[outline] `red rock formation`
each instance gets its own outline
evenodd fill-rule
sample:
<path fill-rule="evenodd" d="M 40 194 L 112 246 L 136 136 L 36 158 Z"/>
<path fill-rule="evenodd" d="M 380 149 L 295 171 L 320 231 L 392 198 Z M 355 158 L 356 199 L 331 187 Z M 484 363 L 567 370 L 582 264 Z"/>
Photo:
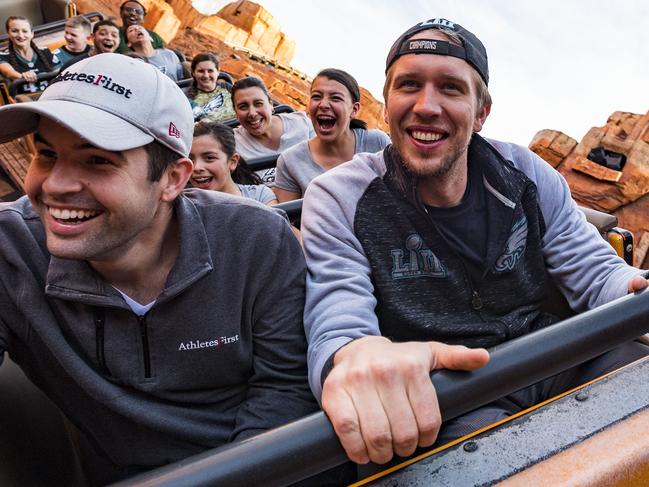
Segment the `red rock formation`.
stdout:
<path fill-rule="evenodd" d="M 218 17 L 248 33 L 249 36 L 243 46 L 266 53 L 281 63 L 289 64 L 294 56 L 295 48 L 295 42 L 289 39 L 282 33 L 279 25 L 268 11 L 256 3 L 249 1 L 229 3 L 217 13 Z"/>
<path fill-rule="evenodd" d="M 537 153 L 559 171 L 566 179 L 577 202 L 584 206 L 610 213 L 616 215 L 620 225 L 634 232 L 636 247 L 635 264 L 644 268 L 649 268 L 649 259 L 646 254 L 649 247 L 649 113 L 642 115 L 624 112 L 615 112 L 609 118 L 605 126 L 592 128 L 579 143 L 559 131 L 543 130 L 537 133 L 530 144 L 530 149 Z M 621 171 L 607 169 L 587 159 L 592 150 L 600 147 L 626 157 L 626 162 Z"/>
<path fill-rule="evenodd" d="M 269 12 L 259 5 L 250 1 L 238 1 L 228 4 L 215 15 L 206 16 L 194 9 L 191 0 L 167 0 L 167 4 L 171 6 L 180 20 L 183 28 L 189 27 L 196 31 L 216 37 L 230 44 L 243 47 L 272 58 L 277 62 L 289 65 L 294 55 L 295 43 L 287 38 L 280 26 Z"/>
<path fill-rule="evenodd" d="M 225 6 L 217 15 L 206 16 L 194 9 L 190 0 L 140 0 L 147 8 L 145 26 L 161 35 L 172 47 L 180 50 L 190 59 L 196 54 L 203 51 L 215 51 L 221 56 L 221 69 L 231 74 L 237 79 L 242 76 L 253 75 L 262 78 L 274 98 L 299 110 L 304 110 L 308 99 L 310 80 L 308 76 L 292 68 L 289 63 L 294 51 L 294 43 L 287 39 L 270 13 L 254 2 L 238 1 Z M 366 90 L 361 88 L 361 110 L 359 117 L 367 122 L 369 127 L 388 131 L 383 118 L 383 104 L 378 101 Z M 80 12 L 101 11 L 104 15 L 115 17 L 119 23 L 119 6 L 123 0 L 76 0 Z"/>

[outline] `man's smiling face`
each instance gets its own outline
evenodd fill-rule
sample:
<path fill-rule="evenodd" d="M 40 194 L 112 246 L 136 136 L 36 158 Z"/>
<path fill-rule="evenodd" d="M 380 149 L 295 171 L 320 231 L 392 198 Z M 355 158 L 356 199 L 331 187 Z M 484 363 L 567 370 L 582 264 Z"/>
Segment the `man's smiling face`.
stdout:
<path fill-rule="evenodd" d="M 26 179 L 26 192 L 43 223 L 46 233 L 48 249 L 52 255 L 64 258 L 106 262 L 124 255 L 139 241 L 146 238 L 147 232 L 156 222 L 155 218 L 161 207 L 161 182 L 152 182 L 148 177 L 148 154 L 143 147 L 119 152 L 103 150 L 88 143 L 75 133 L 44 117 L 40 121 L 36 138 L 37 152 L 29 168 Z"/>
<path fill-rule="evenodd" d="M 432 54 L 407 54 L 398 58 L 392 65 L 387 74 L 385 94 L 385 119 L 389 126 L 392 142 L 409 170 L 421 177 L 436 177 L 447 173 L 458 163 L 466 164 L 467 150 L 473 132 L 479 132 L 488 114 L 488 108 L 478 108 L 476 81 L 477 72 L 466 61 L 451 56 Z M 426 30 L 416 34 L 410 39 L 435 39 L 448 41 L 447 36 L 437 30 Z"/>

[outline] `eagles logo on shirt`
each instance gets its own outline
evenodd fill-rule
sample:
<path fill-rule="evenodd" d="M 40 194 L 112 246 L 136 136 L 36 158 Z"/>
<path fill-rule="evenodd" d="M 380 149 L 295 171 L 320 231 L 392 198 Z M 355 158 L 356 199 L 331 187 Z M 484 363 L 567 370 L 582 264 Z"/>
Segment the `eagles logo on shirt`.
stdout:
<path fill-rule="evenodd" d="M 206 104 L 202 107 L 205 112 L 209 112 L 217 109 L 223 106 L 225 102 L 225 98 L 223 94 L 224 93 L 219 93 L 212 99 Z"/>
<path fill-rule="evenodd" d="M 528 231 L 527 220 L 523 215 L 519 220 L 516 221 L 512 227 L 510 235 L 505 245 L 505 250 L 495 262 L 494 266 L 495 272 L 507 272 L 512 270 L 520 260 L 525 251 Z"/>

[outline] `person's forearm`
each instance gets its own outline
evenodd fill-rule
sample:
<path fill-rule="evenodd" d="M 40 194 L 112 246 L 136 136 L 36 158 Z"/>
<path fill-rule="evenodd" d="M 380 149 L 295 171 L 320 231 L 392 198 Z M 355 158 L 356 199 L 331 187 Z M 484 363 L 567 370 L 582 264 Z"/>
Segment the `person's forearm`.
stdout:
<path fill-rule="evenodd" d="M 0 75 L 1 75 L 11 81 L 20 80 L 18 79 L 23 79 L 23 74 L 15 70 L 11 65 L 5 63 L 0 65 Z"/>

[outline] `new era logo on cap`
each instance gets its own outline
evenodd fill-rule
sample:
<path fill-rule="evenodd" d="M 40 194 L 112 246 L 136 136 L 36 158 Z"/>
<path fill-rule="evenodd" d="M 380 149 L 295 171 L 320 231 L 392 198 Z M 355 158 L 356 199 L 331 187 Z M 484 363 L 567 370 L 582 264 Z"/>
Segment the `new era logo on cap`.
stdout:
<path fill-rule="evenodd" d="M 171 136 L 176 138 L 180 138 L 181 136 L 180 132 L 177 128 L 172 122 L 169 123 L 168 134 Z"/>

